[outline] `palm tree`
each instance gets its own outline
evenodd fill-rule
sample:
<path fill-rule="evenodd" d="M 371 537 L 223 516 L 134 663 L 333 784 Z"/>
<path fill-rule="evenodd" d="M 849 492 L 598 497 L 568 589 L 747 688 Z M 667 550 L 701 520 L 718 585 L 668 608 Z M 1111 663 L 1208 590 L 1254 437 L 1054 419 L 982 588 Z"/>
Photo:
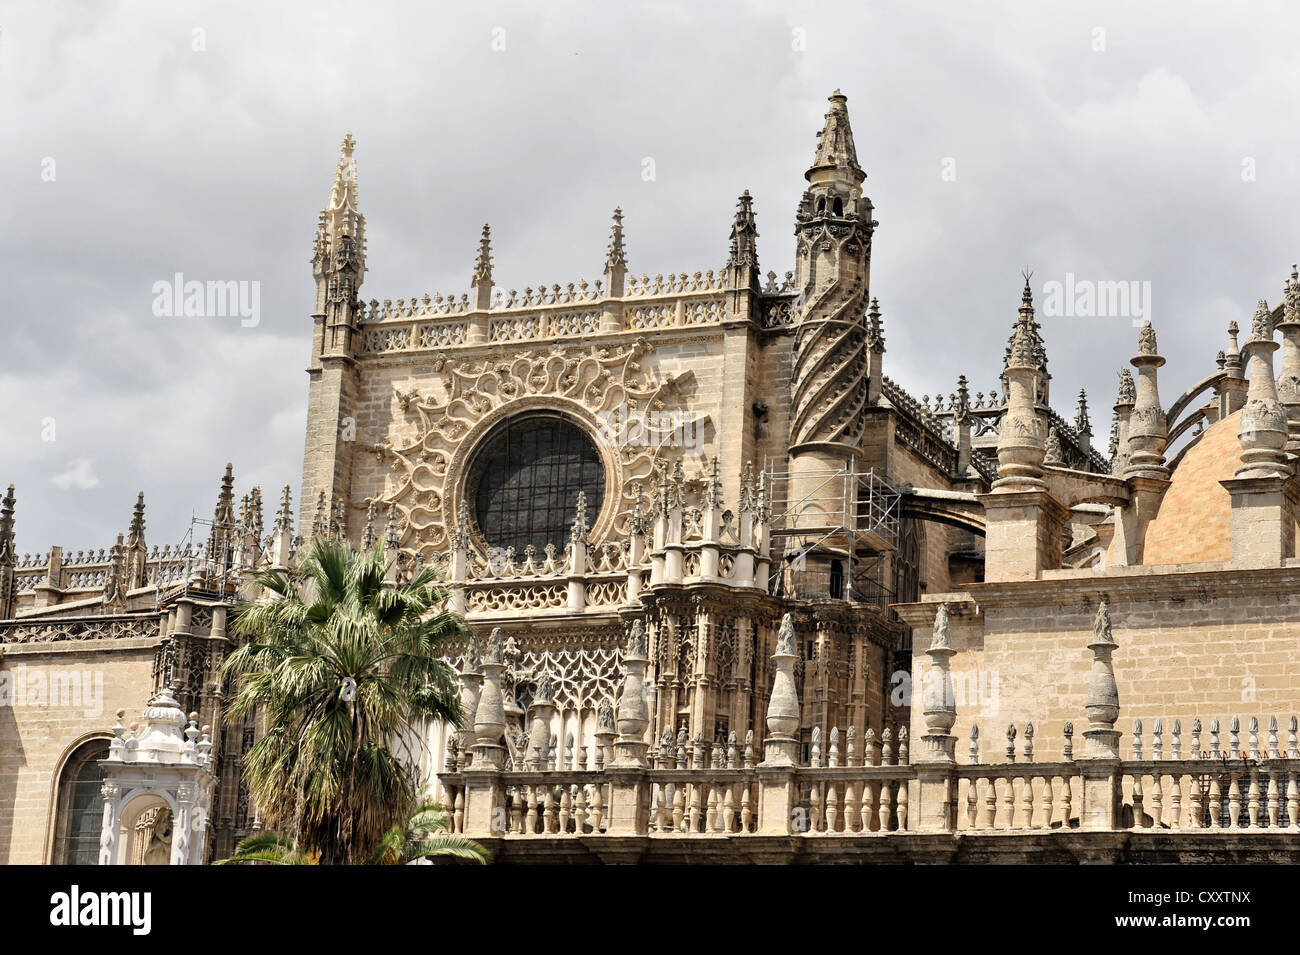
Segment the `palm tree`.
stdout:
<path fill-rule="evenodd" d="M 318 863 L 318 856 L 314 854 L 305 854 L 298 851 L 290 840 L 274 832 L 263 832 L 248 837 L 237 844 L 234 854 L 228 858 L 215 861 L 215 865 L 258 863 L 280 865 L 313 865 Z"/>
<path fill-rule="evenodd" d="M 490 854 L 478 843 L 462 837 L 448 834 L 450 829 L 444 807 L 436 802 L 422 802 L 405 826 L 395 825 L 384 837 L 370 861 L 374 865 L 402 865 L 427 857 L 446 857 L 467 860 L 483 864 L 490 860 Z"/>
<path fill-rule="evenodd" d="M 448 834 L 449 826 L 444 806 L 433 802 L 422 802 L 405 825 L 396 825 L 386 834 L 369 860 L 370 865 L 405 865 L 417 860 L 432 857 L 455 858 L 484 864 L 490 860 L 490 854 L 478 843 L 463 837 Z M 288 838 L 273 832 L 262 832 L 249 837 L 240 842 L 232 856 L 214 864 L 234 864 L 313 865 L 318 863 L 318 855 L 301 853 Z"/>
<path fill-rule="evenodd" d="M 405 745 L 424 721 L 443 720 L 459 727 L 464 723 L 452 669 L 440 658 L 446 640 L 468 633 L 463 619 L 445 609 L 447 593 L 430 567 L 403 585 L 384 585 L 388 563 L 382 548 L 360 554 L 341 541 L 317 538 L 293 571 L 264 570 L 254 580 L 276 599 L 240 605 L 231 631 L 247 641 L 224 662 L 221 673 L 237 686 L 229 711 L 233 718 L 257 711 L 267 729 L 245 755 L 245 777 L 267 824 L 281 833 L 294 852 L 318 853 L 321 864 L 354 864 L 370 859 L 391 827 L 411 818 L 418 804 L 416 757 Z"/>

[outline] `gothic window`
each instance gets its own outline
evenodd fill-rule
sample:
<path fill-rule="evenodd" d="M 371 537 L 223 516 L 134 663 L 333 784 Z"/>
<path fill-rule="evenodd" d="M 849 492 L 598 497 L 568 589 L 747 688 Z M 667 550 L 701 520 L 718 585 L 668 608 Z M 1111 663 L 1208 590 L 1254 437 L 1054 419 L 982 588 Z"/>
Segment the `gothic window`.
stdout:
<path fill-rule="evenodd" d="M 513 547 L 520 556 L 531 543 L 540 553 L 548 543 L 562 552 L 572 525 L 579 492 L 586 492 L 586 518 L 589 526 L 597 519 L 605 491 L 605 473 L 597 448 L 585 432 L 558 414 L 528 414 L 509 418 L 488 435 L 472 459 L 466 491 L 480 535 L 489 547 Z"/>
<path fill-rule="evenodd" d="M 98 739 L 85 743 L 70 755 L 60 775 L 56 807 L 56 827 L 52 858 L 53 865 L 97 865 L 104 805 L 101 793 L 104 773 L 99 761 L 108 756 L 108 740 Z"/>
<path fill-rule="evenodd" d="M 843 213 L 843 202 L 841 198 L 837 197 L 833 201 L 833 215 L 837 217 L 841 217 Z"/>
<path fill-rule="evenodd" d="M 895 565 L 896 573 L 894 603 L 911 603 L 919 600 L 920 543 L 918 529 L 914 520 L 905 520 L 902 525 Z"/>

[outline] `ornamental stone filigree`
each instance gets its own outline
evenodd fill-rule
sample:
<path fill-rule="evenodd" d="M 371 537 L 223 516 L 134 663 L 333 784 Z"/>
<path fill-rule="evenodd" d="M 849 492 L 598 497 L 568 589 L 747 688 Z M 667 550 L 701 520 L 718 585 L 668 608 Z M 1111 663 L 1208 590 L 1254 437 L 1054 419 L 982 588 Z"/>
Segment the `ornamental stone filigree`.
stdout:
<path fill-rule="evenodd" d="M 433 387 L 394 386 L 394 402 L 407 418 L 405 426 L 394 426 L 392 439 L 359 447 L 391 462 L 382 491 L 372 499 L 382 507 L 395 506 L 399 517 L 401 548 L 427 557 L 449 546 L 450 517 L 461 497 L 469 458 L 478 442 L 496 424 L 517 413 L 536 410 L 565 413 L 592 435 L 604 460 L 609 481 L 606 502 L 593 529 L 592 542 L 625 535 L 634 507 L 638 486 L 652 476 L 656 459 L 672 462 L 690 454 L 701 458 L 714 433 L 709 414 L 687 408 L 694 388 L 693 372 L 663 376 L 647 368 L 644 361 L 654 348 L 643 339 L 620 346 L 567 346 L 557 343 L 545 353 L 451 361 L 439 355 L 433 366 L 438 377 Z"/>

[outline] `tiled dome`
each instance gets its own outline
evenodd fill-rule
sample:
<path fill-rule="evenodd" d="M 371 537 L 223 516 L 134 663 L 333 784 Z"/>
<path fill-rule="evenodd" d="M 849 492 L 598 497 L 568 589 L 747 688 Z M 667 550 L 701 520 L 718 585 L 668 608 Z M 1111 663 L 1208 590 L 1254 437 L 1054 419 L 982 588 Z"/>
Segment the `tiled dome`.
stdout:
<path fill-rule="evenodd" d="M 1142 564 L 1146 565 L 1227 561 L 1231 559 L 1231 497 L 1219 482 L 1232 478 L 1240 462 L 1239 419 L 1242 414 L 1238 411 L 1208 428 L 1195 445 L 1189 448 L 1172 475 L 1172 483 L 1165 495 L 1156 518 L 1149 526 Z"/>

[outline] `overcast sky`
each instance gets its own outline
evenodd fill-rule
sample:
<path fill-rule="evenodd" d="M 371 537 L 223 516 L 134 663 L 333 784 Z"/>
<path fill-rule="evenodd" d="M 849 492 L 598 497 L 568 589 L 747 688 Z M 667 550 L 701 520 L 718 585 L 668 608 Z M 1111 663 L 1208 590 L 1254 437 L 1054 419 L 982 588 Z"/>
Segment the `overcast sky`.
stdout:
<path fill-rule="evenodd" d="M 1150 281 L 1164 404 L 1211 371 L 1230 319 L 1247 324 L 1259 297 L 1275 301 L 1300 250 L 1295 105 L 1300 98 L 1300 12 L 1285 4 L 979 3 L 428 3 L 32 2 L 0 7 L 0 237 L 4 294 L 0 360 L 0 484 L 16 484 L 18 551 L 107 547 L 128 522 L 136 491 L 146 492 L 150 543 L 178 542 L 194 513 L 210 517 L 224 463 L 232 460 L 240 493 L 260 482 L 272 511 L 281 486 L 300 482 L 314 287 L 309 264 L 315 220 L 327 197 L 343 132 L 353 130 L 370 247 L 363 299 L 467 292 L 480 226 L 492 223 L 497 284 L 511 289 L 600 277 L 612 207 L 624 207 L 630 268 L 639 274 L 721 267 L 737 194 L 754 193 L 763 271 L 793 268 L 793 216 L 831 90 L 843 89 L 877 219 L 871 282 L 886 317 L 886 372 L 918 395 L 950 391 L 961 372 L 980 390 L 994 385 L 1028 265 L 1039 299 L 1048 281 Z M 1042 317 L 1057 409 L 1072 418 L 1073 394 L 1086 385 L 1104 450 L 1117 371 L 1137 349 L 1131 317 Z M 155 317 L 154 282 L 185 279 L 260 282 L 260 319 Z"/>

